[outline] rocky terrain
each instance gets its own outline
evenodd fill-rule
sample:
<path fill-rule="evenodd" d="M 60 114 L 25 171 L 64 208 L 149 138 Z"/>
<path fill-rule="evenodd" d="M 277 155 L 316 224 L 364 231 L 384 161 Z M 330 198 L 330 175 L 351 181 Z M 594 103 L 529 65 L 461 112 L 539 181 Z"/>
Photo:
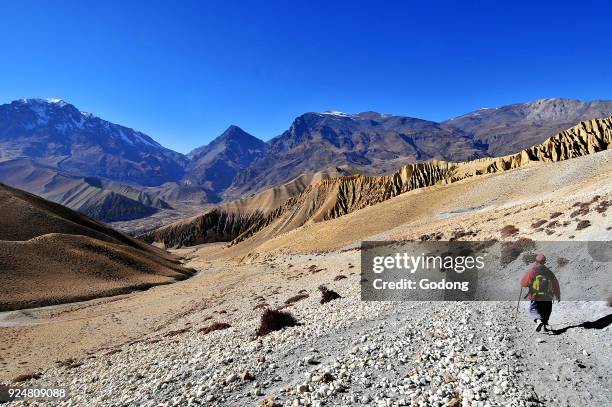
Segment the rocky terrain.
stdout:
<path fill-rule="evenodd" d="M 309 185 L 298 195 L 294 195 L 271 210 L 263 211 L 256 204 L 251 211 L 244 207 L 219 207 L 194 218 L 166 226 L 145 236 L 150 241 L 163 243 L 166 247 L 188 246 L 207 242 L 230 241 L 237 243 L 261 232 L 269 238 L 288 232 L 310 222 L 318 222 L 336 218 L 392 198 L 408 191 L 440 184 L 454 183 L 472 177 L 503 172 L 525 166 L 549 162 L 557 162 L 590 154 L 607 149 L 612 142 L 612 118 L 586 121 L 553 136 L 542 143 L 512 155 L 495 158 L 488 158 L 458 163 L 435 161 L 407 165 L 391 175 L 374 177 L 362 175 L 347 176 L 325 179 Z"/>
<path fill-rule="evenodd" d="M 280 257 L 265 262 L 233 267 L 233 271 L 244 283 L 232 285 L 216 280 L 224 295 L 212 297 L 207 291 L 199 291 L 207 304 L 179 314 L 170 326 L 136 339 L 92 352 L 88 356 L 58 363 L 28 385 L 65 386 L 71 391 L 70 401 L 57 405 L 169 405 L 241 406 L 350 405 L 531 406 L 604 405 L 609 398 L 610 364 L 609 323 L 610 310 L 603 302 L 573 307 L 569 304 L 558 305 L 551 323 L 560 333 L 554 337 L 535 334 L 524 303 L 516 316 L 516 304 L 508 302 L 472 303 L 417 302 L 413 303 L 363 302 L 359 297 L 359 274 L 346 266 L 358 261 L 354 253 Z M 282 307 L 296 317 L 300 325 L 259 337 L 255 335 L 263 302 L 272 307 Z M 324 283 L 343 297 L 323 305 L 316 286 Z M 202 286 L 213 281 L 206 275 L 206 281 L 191 282 Z M 301 299 L 289 302 L 299 292 Z M 213 267 L 205 273 L 221 272 Z M 589 321 L 588 329 L 578 325 Z"/>

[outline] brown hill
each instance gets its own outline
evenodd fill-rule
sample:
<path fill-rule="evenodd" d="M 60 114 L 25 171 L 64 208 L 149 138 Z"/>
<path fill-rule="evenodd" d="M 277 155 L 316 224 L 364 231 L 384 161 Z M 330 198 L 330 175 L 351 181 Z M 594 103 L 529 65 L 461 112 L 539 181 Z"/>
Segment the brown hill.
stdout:
<path fill-rule="evenodd" d="M 173 223 L 142 235 L 141 238 L 150 242 L 163 242 L 167 247 L 186 246 L 212 242 L 224 241 L 228 242 L 243 234 L 254 225 L 264 222 L 285 202 L 292 197 L 299 195 L 312 184 L 347 174 L 346 170 L 340 167 L 333 167 L 319 172 L 304 174 L 285 184 L 275 188 L 271 188 L 247 198 L 237 200 L 219 206 L 199 215 Z"/>
<path fill-rule="evenodd" d="M 75 301 L 116 294 L 181 280 L 192 275 L 192 271 L 181 267 L 178 259 L 159 249 L 141 242 L 67 208 L 22 191 L 0 184 L 0 273 L 3 283 L 0 287 L 0 310 L 17 309 Z"/>
<path fill-rule="evenodd" d="M 553 136 L 542 143 L 511 155 L 495 158 L 485 158 L 472 161 L 456 163 L 441 161 L 432 161 L 407 165 L 391 175 L 374 177 L 362 175 L 345 176 L 322 180 L 311 184 L 298 195 L 293 196 L 272 210 L 248 209 L 249 205 L 243 204 L 243 210 L 236 209 L 229 211 L 222 206 L 197 217 L 158 229 L 147 237 L 151 241 L 161 242 L 168 246 L 177 247 L 217 241 L 230 241 L 237 243 L 256 234 L 262 239 L 274 237 L 299 227 L 310 221 L 315 222 L 336 218 L 389 199 L 407 191 L 435 185 L 452 183 L 471 177 L 502 172 L 532 164 L 561 161 L 590 154 L 607 149 L 612 142 L 612 118 L 586 121 Z"/>

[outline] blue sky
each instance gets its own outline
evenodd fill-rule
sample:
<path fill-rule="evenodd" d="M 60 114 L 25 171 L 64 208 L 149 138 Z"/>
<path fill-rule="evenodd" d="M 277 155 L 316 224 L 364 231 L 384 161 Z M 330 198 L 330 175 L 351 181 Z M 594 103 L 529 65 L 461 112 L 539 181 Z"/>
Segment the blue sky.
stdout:
<path fill-rule="evenodd" d="M 270 1 L 260 2 L 148 1 L 96 2 L 74 1 L 3 1 L 0 16 L 0 33 L 2 40 L 0 71 L 0 103 L 24 97 L 59 97 L 103 118 L 143 131 L 168 147 L 184 153 L 213 139 L 232 123 L 265 140 L 286 130 L 295 116 L 308 111 L 339 110 L 349 112 L 373 110 L 441 121 L 481 107 L 489 107 L 547 97 L 567 97 L 583 99 L 612 99 L 612 33 L 609 22 L 612 9 L 605 1 L 555 2 L 446 2 Z"/>

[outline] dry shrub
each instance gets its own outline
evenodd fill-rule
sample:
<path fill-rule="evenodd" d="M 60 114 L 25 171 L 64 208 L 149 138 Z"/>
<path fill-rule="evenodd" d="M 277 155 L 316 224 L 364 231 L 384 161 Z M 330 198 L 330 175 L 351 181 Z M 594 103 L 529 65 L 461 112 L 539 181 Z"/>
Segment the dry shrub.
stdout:
<path fill-rule="evenodd" d="M 516 241 L 512 242 L 503 242 L 501 247 L 500 262 L 502 266 L 506 266 L 516 259 L 524 252 L 533 250 L 535 247 L 535 243 L 531 239 L 525 238 L 521 238 Z"/>
<path fill-rule="evenodd" d="M 561 212 L 554 212 L 550 215 L 550 219 L 553 219 L 558 217 L 564 214 Z"/>
<path fill-rule="evenodd" d="M 554 228 L 560 226 L 559 222 L 556 220 L 552 220 L 545 226 L 548 228 Z"/>
<path fill-rule="evenodd" d="M 318 288 L 321 292 L 322 294 L 322 298 L 320 302 L 322 304 L 341 298 L 340 294 L 332 290 L 331 290 L 324 286 L 319 286 Z"/>
<path fill-rule="evenodd" d="M 58 361 L 56 362 L 59 367 L 64 367 L 68 369 L 75 368 L 81 366 L 83 363 L 71 358 L 68 359 L 63 361 Z M 111 351 L 106 354 L 112 354 L 112 349 Z"/>
<path fill-rule="evenodd" d="M 504 238 L 511 236 L 518 233 L 519 231 L 520 230 L 513 225 L 505 225 L 500 231 L 501 237 Z"/>
<path fill-rule="evenodd" d="M 466 238 L 475 237 L 478 235 L 478 231 L 466 231 L 462 229 L 457 229 L 459 230 L 455 230 L 449 240 L 449 241 L 453 241 L 458 240 L 462 238 Z M 441 232 L 439 235 L 436 235 L 436 240 L 441 240 L 442 236 Z"/>
<path fill-rule="evenodd" d="M 256 336 L 263 336 L 268 334 L 271 332 L 280 330 L 286 327 L 291 327 L 299 325 L 299 323 L 291 313 L 285 311 L 266 309 L 262 315 L 260 321 L 260 325 L 256 332 Z"/>
<path fill-rule="evenodd" d="M 344 275 L 338 275 L 334 277 L 334 281 L 337 281 L 348 278 Z"/>
<path fill-rule="evenodd" d="M 524 264 L 530 264 L 534 263 L 536 258 L 536 254 L 532 253 L 525 253 L 522 258 Z"/>
<path fill-rule="evenodd" d="M 28 374 L 23 374 L 18 376 L 13 379 L 13 383 L 16 383 L 23 382 L 35 379 L 39 379 L 42 375 L 39 373 L 30 373 Z"/>
<path fill-rule="evenodd" d="M 581 230 L 587 228 L 591 226 L 591 224 L 589 220 L 582 220 L 580 221 L 579 221 L 576 227 L 576 230 Z"/>
<path fill-rule="evenodd" d="M 286 300 L 285 303 L 286 304 L 292 304 L 307 298 L 309 297 L 309 294 L 305 293 L 303 293 L 291 297 Z"/>
<path fill-rule="evenodd" d="M 425 234 L 420 237 L 421 242 L 422 241 L 437 240 L 442 240 L 443 236 L 444 238 L 444 233 L 442 232 L 436 232 L 429 234 Z M 455 240 L 453 239 L 451 238 L 451 240 Z"/>
<path fill-rule="evenodd" d="M 210 325 L 206 327 L 202 328 L 201 328 L 196 332 L 204 334 L 205 335 L 214 331 L 222 330 L 230 328 L 231 326 L 230 324 L 222 322 L 215 322 Z"/>
<path fill-rule="evenodd" d="M 560 269 L 568 264 L 569 264 L 569 260 L 563 257 L 559 257 L 558 259 L 557 257 L 557 265 Z"/>
<path fill-rule="evenodd" d="M 189 328 L 184 328 L 180 329 L 167 332 L 164 336 L 167 337 L 171 337 L 175 336 L 180 335 L 189 331 Z"/>
<path fill-rule="evenodd" d="M 590 212 L 589 203 L 579 203 L 579 209 L 578 209 L 570 214 L 570 217 L 573 218 L 578 217 L 576 216 L 586 215 Z"/>
<path fill-rule="evenodd" d="M 530 226 L 535 229 L 536 229 L 543 225 L 543 224 L 547 223 L 547 221 L 542 219 L 535 222 Z"/>
<path fill-rule="evenodd" d="M 598 213 L 602 213 L 606 212 L 609 207 L 612 206 L 612 201 L 610 200 L 604 200 L 606 201 L 601 201 L 597 207 L 595 209 Z"/>

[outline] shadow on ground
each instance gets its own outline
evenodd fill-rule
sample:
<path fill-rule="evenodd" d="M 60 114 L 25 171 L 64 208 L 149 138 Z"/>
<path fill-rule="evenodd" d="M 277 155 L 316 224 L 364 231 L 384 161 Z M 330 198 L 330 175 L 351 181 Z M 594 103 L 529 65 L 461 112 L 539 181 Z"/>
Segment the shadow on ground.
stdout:
<path fill-rule="evenodd" d="M 559 335 L 565 333 L 567 330 L 576 328 L 593 329 L 599 329 L 597 330 L 603 329 L 612 324 L 612 314 L 609 314 L 599 319 L 594 321 L 587 321 L 577 325 L 570 325 L 566 327 L 556 330 L 552 330 L 553 335 Z"/>

